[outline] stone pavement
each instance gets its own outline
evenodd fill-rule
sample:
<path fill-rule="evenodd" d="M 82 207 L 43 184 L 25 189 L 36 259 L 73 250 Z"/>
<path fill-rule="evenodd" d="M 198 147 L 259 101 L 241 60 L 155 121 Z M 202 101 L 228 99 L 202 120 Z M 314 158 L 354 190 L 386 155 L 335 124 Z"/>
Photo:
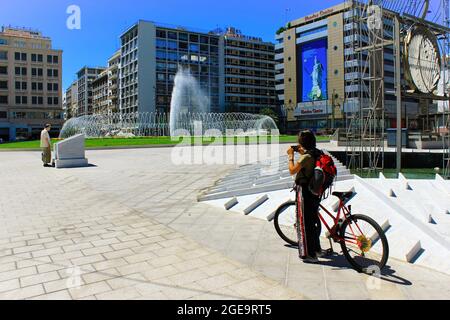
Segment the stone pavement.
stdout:
<path fill-rule="evenodd" d="M 380 280 L 353 272 L 342 257 L 337 255 L 319 265 L 304 265 L 297 259 L 297 250 L 284 246 L 270 223 L 249 217 L 231 213 L 195 201 L 198 193 L 231 170 L 235 166 L 173 166 L 170 159 L 171 149 L 153 149 L 91 151 L 86 154 L 93 166 L 88 168 L 59 170 L 42 168 L 39 161 L 40 154 L 36 152 L 0 153 L 0 183 L 2 187 L 0 199 L 0 299 L 7 299 L 297 299 L 450 299 L 450 277 L 433 271 L 392 260 L 388 261 L 390 267 Z"/>

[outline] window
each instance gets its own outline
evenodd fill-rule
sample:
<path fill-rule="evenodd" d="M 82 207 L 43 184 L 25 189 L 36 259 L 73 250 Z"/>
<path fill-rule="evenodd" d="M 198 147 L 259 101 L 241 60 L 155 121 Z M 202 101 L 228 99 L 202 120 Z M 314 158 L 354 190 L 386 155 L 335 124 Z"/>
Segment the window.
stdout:
<path fill-rule="evenodd" d="M 165 38 L 167 37 L 166 35 L 166 31 L 161 30 L 157 30 L 156 33 L 157 37 L 161 38 Z"/>
<path fill-rule="evenodd" d="M 0 112 L 0 118 L 6 119 L 7 117 L 7 112 L 1 111 Z"/>
<path fill-rule="evenodd" d="M 177 47 L 177 42 L 175 41 L 168 41 L 168 49 L 175 50 L 177 50 L 178 46 Z"/>
<path fill-rule="evenodd" d="M 8 43 L 8 41 L 6 39 L 0 38 L 0 45 L 7 45 Z"/>
<path fill-rule="evenodd" d="M 20 52 L 15 52 L 15 60 L 18 61 L 20 60 L 21 56 Z"/>
<path fill-rule="evenodd" d="M 198 35 L 191 34 L 189 38 L 190 40 L 190 42 L 199 42 L 199 38 Z"/>
<path fill-rule="evenodd" d="M 201 36 L 200 38 L 200 42 L 204 44 L 208 44 L 209 42 L 209 38 L 206 36 Z"/>
<path fill-rule="evenodd" d="M 47 69 L 47 77 L 58 77 L 58 69 Z"/>
<path fill-rule="evenodd" d="M 51 55 L 47 55 L 47 63 L 52 63 L 53 60 Z"/>
<path fill-rule="evenodd" d="M 178 54 L 174 52 L 169 52 L 167 55 L 167 59 L 170 60 L 174 61 L 178 60 Z"/>
<path fill-rule="evenodd" d="M 54 64 L 58 64 L 59 62 L 59 57 L 55 55 L 54 57 L 53 55 L 53 62 Z"/>
<path fill-rule="evenodd" d="M 190 51 L 195 52 L 199 52 L 199 45 L 195 44 L 190 44 L 189 47 Z"/>
<path fill-rule="evenodd" d="M 157 73 L 157 80 L 160 81 L 165 81 L 166 77 L 165 78 L 165 74 L 161 73 Z"/>
<path fill-rule="evenodd" d="M 21 82 L 20 81 L 16 81 L 15 84 L 15 89 L 17 90 L 21 90 Z"/>
<path fill-rule="evenodd" d="M 31 54 L 31 61 L 33 62 L 37 62 L 37 55 L 35 54 Z"/>
<path fill-rule="evenodd" d="M 43 55 L 42 54 L 38 54 L 37 57 L 38 62 L 43 62 Z"/>
<path fill-rule="evenodd" d="M 21 75 L 21 68 L 19 67 L 15 67 L 15 75 Z"/>
<path fill-rule="evenodd" d="M 42 68 L 38 68 L 37 71 L 38 77 L 42 77 L 43 75 L 43 69 Z"/>
<path fill-rule="evenodd" d="M 8 60 L 7 51 L 0 51 L 0 60 Z"/>
<path fill-rule="evenodd" d="M 156 53 L 156 58 L 159 59 L 166 59 L 166 53 L 165 51 L 157 50 Z"/>
<path fill-rule="evenodd" d="M 47 103 L 48 105 L 52 105 L 53 103 L 53 98 L 52 97 L 48 97 L 47 99 Z"/>
<path fill-rule="evenodd" d="M 7 67 L 5 66 L 0 66 L 0 75 L 6 75 L 8 74 L 7 69 Z"/>
<path fill-rule="evenodd" d="M 22 53 L 21 56 L 21 60 L 23 61 L 27 61 L 27 54 L 26 53 Z"/>
<path fill-rule="evenodd" d="M 22 90 L 27 90 L 27 82 L 22 82 Z"/>
<path fill-rule="evenodd" d="M 8 89 L 8 82 L 6 81 L 0 81 L 0 89 Z"/>
<path fill-rule="evenodd" d="M 53 86 L 53 91 L 59 91 L 59 84 L 58 83 L 54 83 Z"/>
<path fill-rule="evenodd" d="M 168 34 L 168 38 L 171 39 L 176 39 L 174 40 L 178 39 L 177 34 L 178 33 L 169 31 Z"/>
<path fill-rule="evenodd" d="M 187 51 L 188 47 L 188 43 L 184 42 L 180 42 L 179 45 L 179 49 L 182 51 Z"/>
<path fill-rule="evenodd" d="M 54 97 L 53 100 L 53 105 L 58 105 L 59 103 L 59 98 L 58 97 Z"/>
<path fill-rule="evenodd" d="M 179 40 L 189 41 L 188 40 L 188 35 L 185 33 L 179 33 Z"/>
<path fill-rule="evenodd" d="M 27 75 L 27 68 L 23 67 L 22 70 L 22 75 L 25 76 Z"/>
<path fill-rule="evenodd" d="M 0 104 L 8 104 L 8 96 L 1 96 L 0 94 Z"/>
<path fill-rule="evenodd" d="M 16 96 L 15 99 L 16 104 L 21 104 L 21 96 Z"/>
<path fill-rule="evenodd" d="M 159 48 L 165 48 L 167 47 L 167 43 L 166 40 L 158 39 L 156 39 L 156 47 Z"/>

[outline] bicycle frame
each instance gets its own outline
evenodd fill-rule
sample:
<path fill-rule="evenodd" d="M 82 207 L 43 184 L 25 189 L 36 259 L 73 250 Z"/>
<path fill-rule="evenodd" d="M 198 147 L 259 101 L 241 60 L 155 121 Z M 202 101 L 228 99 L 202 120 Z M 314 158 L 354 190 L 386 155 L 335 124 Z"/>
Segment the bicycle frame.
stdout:
<path fill-rule="evenodd" d="M 331 213 L 321 204 L 319 208 L 323 210 L 333 221 L 333 225 L 334 226 L 330 227 L 323 216 L 319 209 L 319 217 L 323 224 L 327 229 L 334 241 L 337 242 L 345 241 L 353 244 L 358 245 L 358 241 L 354 232 L 351 224 L 348 225 L 354 237 L 353 239 L 348 237 L 343 237 L 338 234 L 338 229 L 341 225 L 343 221 L 341 219 L 341 215 L 346 219 L 351 218 L 351 209 L 345 206 L 344 202 L 340 198 L 339 205 L 337 215 L 335 216 Z M 355 225 L 361 233 L 363 233 L 356 222 Z"/>

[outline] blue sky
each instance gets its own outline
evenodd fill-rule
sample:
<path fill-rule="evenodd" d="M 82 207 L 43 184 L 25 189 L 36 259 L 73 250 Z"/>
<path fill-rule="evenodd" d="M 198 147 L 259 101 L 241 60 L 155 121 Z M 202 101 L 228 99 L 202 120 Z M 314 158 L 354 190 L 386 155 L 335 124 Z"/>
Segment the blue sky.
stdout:
<path fill-rule="evenodd" d="M 4 0 L 1 5 L 0 16 L 0 25 L 24 26 L 41 30 L 45 35 L 52 38 L 54 47 L 63 50 L 63 85 L 66 89 L 75 77 L 75 72 L 85 65 L 96 66 L 105 65 L 108 58 L 119 46 L 119 35 L 127 28 L 139 19 L 197 28 L 207 31 L 220 27 L 232 25 L 240 29 L 246 34 L 262 37 L 264 40 L 274 41 L 274 33 L 286 21 L 286 8 L 291 8 L 287 18 L 291 20 L 341 2 L 341 0 L 317 0 L 313 1 L 293 0 L 229 0 L 225 1 L 205 0 L 188 1 L 184 0 L 108 0 Z M 81 9 L 81 30 L 70 30 L 66 28 L 66 21 L 68 17 L 66 10 L 68 6 L 73 4 L 78 5 Z"/>
<path fill-rule="evenodd" d="M 180 0 L 69 0 L 2 0 L 0 15 L 0 25 L 23 26 L 41 30 L 43 34 L 52 38 L 54 47 L 63 50 L 63 85 L 65 89 L 75 77 L 75 72 L 85 65 L 94 66 L 105 65 L 108 58 L 119 46 L 119 35 L 128 27 L 140 19 L 149 20 L 157 22 L 196 28 L 208 31 L 217 27 L 235 26 L 245 34 L 261 37 L 265 40 L 274 41 L 274 32 L 286 22 L 286 16 L 289 21 L 342 2 L 344 0 L 226 0 L 222 1 L 210 0 L 198 0 L 194 1 Z M 70 30 L 66 28 L 66 21 L 68 17 L 66 10 L 68 6 L 73 4 L 78 5 L 81 9 L 81 30 Z"/>

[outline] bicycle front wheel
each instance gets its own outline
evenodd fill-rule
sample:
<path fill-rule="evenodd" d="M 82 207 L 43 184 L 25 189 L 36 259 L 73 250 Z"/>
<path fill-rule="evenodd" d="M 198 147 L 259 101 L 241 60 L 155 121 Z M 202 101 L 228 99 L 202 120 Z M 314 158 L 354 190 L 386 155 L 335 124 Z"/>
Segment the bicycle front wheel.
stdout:
<path fill-rule="evenodd" d="M 354 269 L 360 272 L 370 274 L 380 273 L 386 264 L 389 256 L 389 248 L 387 239 L 383 230 L 372 218 L 362 215 L 354 215 L 344 221 L 340 230 L 340 234 L 343 238 L 341 241 L 341 247 L 344 255 Z"/>
<path fill-rule="evenodd" d="M 297 225 L 296 210 L 296 205 L 295 201 L 290 201 L 280 206 L 277 210 L 274 217 L 274 225 L 277 232 L 280 237 L 286 242 L 290 245 L 294 246 L 298 246 L 297 232 L 296 223 Z"/>

